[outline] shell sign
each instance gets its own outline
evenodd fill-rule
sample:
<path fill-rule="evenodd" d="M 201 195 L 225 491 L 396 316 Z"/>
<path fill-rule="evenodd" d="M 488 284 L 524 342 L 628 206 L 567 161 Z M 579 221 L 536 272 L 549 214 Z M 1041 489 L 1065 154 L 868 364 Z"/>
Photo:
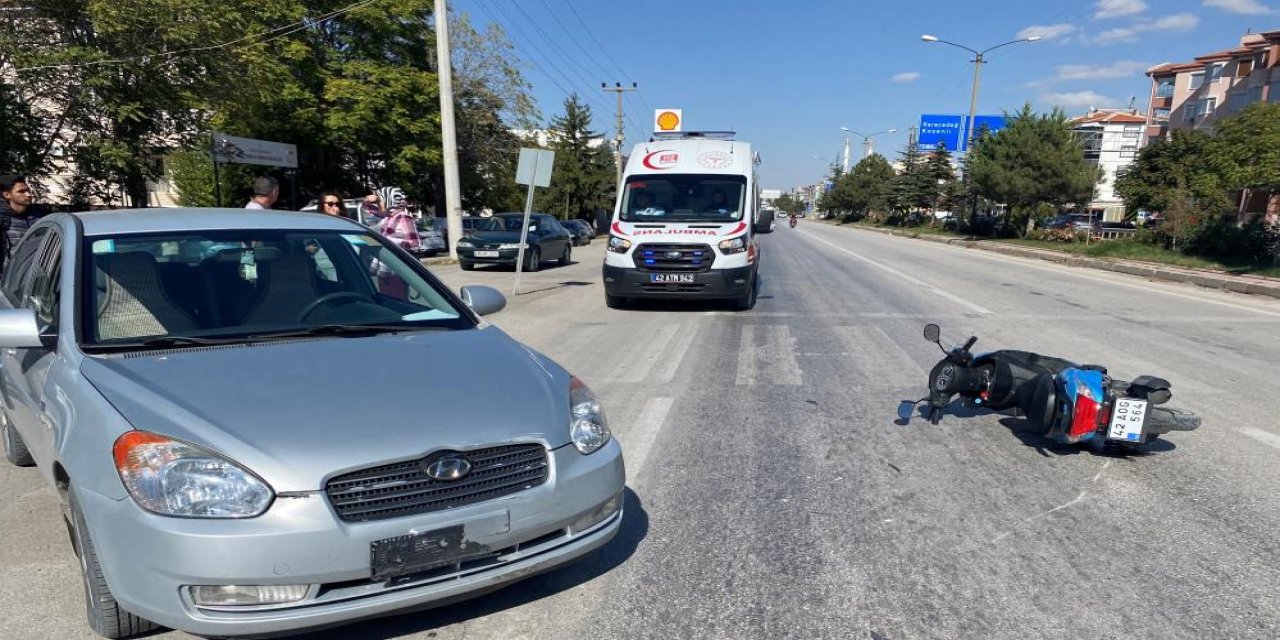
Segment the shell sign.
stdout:
<path fill-rule="evenodd" d="M 657 109 L 655 112 L 655 132 L 680 132 L 682 124 L 682 109 Z"/>

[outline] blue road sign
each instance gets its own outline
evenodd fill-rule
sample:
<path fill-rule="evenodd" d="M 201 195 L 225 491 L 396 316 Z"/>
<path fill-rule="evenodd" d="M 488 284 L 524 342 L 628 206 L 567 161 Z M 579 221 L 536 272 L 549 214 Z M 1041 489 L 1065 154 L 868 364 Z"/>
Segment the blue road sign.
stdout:
<path fill-rule="evenodd" d="M 949 150 L 954 151 L 960 149 L 960 143 L 965 117 L 960 115 L 945 115 L 930 114 L 921 116 L 920 121 L 918 140 L 918 145 L 921 150 L 934 151 L 942 142 Z"/>
<path fill-rule="evenodd" d="M 972 134 L 966 132 L 966 141 L 973 136 L 975 136 L 985 127 L 989 133 L 994 133 L 1004 128 L 1006 123 L 1005 116 L 986 116 L 978 115 L 974 119 Z"/>

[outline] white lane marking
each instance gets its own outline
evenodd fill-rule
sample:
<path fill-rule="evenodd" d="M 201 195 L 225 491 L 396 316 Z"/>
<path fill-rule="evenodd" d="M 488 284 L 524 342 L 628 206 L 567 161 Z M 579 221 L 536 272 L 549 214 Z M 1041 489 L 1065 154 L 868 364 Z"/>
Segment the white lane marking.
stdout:
<path fill-rule="evenodd" d="M 750 386 L 762 383 L 781 385 L 800 386 L 802 382 L 802 375 L 796 356 L 796 341 L 788 325 L 747 325 L 742 327 L 738 364 L 735 382 L 737 386 Z M 757 327 L 761 328 L 761 346 L 756 345 Z"/>
<path fill-rule="evenodd" d="M 1280 450 L 1280 436 L 1269 432 L 1254 428 L 1246 427 L 1236 429 L 1241 433 L 1258 441 Z"/>
<path fill-rule="evenodd" d="M 647 401 L 633 426 L 626 433 L 626 438 L 619 438 L 624 445 L 624 458 L 632 486 L 636 486 L 651 450 L 664 424 L 674 402 L 674 397 L 658 397 Z"/>
<path fill-rule="evenodd" d="M 859 380 L 869 382 L 871 387 L 895 389 L 923 387 L 927 381 L 927 373 L 916 361 L 879 327 L 869 326 L 839 326 L 832 328 L 851 354 L 850 361 L 860 372 Z"/>
<path fill-rule="evenodd" d="M 676 325 L 667 325 L 659 328 L 656 335 L 650 340 L 642 341 L 644 348 L 631 362 L 620 363 L 615 372 L 614 380 L 621 382 L 629 382 L 634 383 L 643 382 L 648 376 L 650 371 L 659 360 L 668 347 L 676 337 L 682 326 Z"/>
<path fill-rule="evenodd" d="M 882 270 L 908 282 L 929 290 L 933 294 L 949 299 L 980 314 L 991 314 L 992 312 L 959 296 L 950 293 L 898 270 L 871 260 L 857 254 L 850 250 L 818 237 L 806 231 L 801 231 L 802 234 L 816 241 L 827 245 L 850 256 L 859 261 Z"/>
<path fill-rule="evenodd" d="M 656 375 L 658 381 L 664 383 L 670 383 L 680 369 L 686 355 L 700 330 L 698 325 L 692 326 L 682 326 L 681 330 L 671 345 L 666 360 L 659 365 Z"/>
<path fill-rule="evenodd" d="M 941 248 L 993 261 L 1025 266 L 1057 274 L 1068 274 L 1080 278 L 1179 298 L 1193 301 L 1202 302 L 1279 318 L 1280 312 L 1271 311 L 1191 294 L 1168 290 L 1161 286 L 1153 287 L 1150 281 L 1142 284 L 1125 281 L 1129 278 L 1139 278 L 1143 277 L 1113 272 L 1102 272 L 1113 275 L 1110 277 L 1081 273 L 1086 267 L 1074 267 L 1067 265 L 1048 266 L 1042 260 L 997 254 L 983 249 L 967 249 L 939 243 L 932 243 Z M 1175 285 L 1179 283 L 1159 281 L 1160 285 Z M 1206 294 L 1217 290 L 1204 288 Z"/>

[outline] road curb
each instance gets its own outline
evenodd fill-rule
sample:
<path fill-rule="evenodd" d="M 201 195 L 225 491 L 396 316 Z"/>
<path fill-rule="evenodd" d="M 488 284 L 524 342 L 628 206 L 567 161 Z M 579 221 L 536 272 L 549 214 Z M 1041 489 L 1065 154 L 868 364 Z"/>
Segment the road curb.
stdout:
<path fill-rule="evenodd" d="M 1212 289 L 1264 296 L 1280 299 L 1280 283 L 1271 279 L 1254 276 L 1235 276 L 1211 271 L 1167 266 L 1137 261 L 1095 258 L 1046 249 L 1025 248 L 991 241 L 976 241 L 952 237 L 905 233 L 900 231 L 863 226 L 854 226 L 853 228 L 913 239 L 1036 259 L 1074 266 L 1115 272 L 1138 276 L 1154 280 L 1185 283 Z"/>
<path fill-rule="evenodd" d="M 437 257 L 423 258 L 418 261 L 425 266 L 437 266 L 458 264 L 457 260 L 447 256 Z"/>

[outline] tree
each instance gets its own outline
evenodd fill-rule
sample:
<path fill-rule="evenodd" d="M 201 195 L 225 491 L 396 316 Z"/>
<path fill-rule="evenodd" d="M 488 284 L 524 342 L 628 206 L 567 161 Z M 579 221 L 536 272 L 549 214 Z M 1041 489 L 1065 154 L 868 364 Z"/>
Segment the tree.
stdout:
<path fill-rule="evenodd" d="M 931 206 L 936 188 L 930 184 L 931 180 L 927 170 L 925 156 L 921 153 L 917 141 L 912 138 L 898 160 L 903 167 L 894 178 L 890 198 L 890 205 L 898 211 L 909 214 L 918 209 Z"/>
<path fill-rule="evenodd" d="M 842 208 L 850 212 L 848 219 L 855 221 L 860 220 L 873 211 L 882 211 L 888 208 L 895 174 L 891 165 L 880 154 L 873 154 L 859 161 L 848 174 L 845 174 L 837 184 L 835 191 L 839 196 Z"/>
<path fill-rule="evenodd" d="M 1028 103 L 1016 114 L 1010 117 L 1005 128 L 988 136 L 970 155 L 968 166 L 972 182 L 979 194 L 991 200 L 1009 205 L 1014 228 L 1023 229 L 1029 227 L 1032 220 L 1044 210 L 1060 208 L 1068 204 L 1084 204 L 1090 201 L 1101 170 L 1085 160 L 1082 143 L 1074 134 L 1065 113 L 1059 109 L 1047 114 L 1035 114 Z"/>
<path fill-rule="evenodd" d="M 1240 201 L 1242 207 L 1249 191 L 1260 189 L 1270 191 L 1273 203 L 1278 198 L 1277 194 L 1280 190 L 1280 103 L 1274 102 L 1255 103 L 1233 116 L 1222 120 L 1215 125 L 1216 152 L 1211 162 L 1221 174 L 1226 187 L 1233 190 L 1242 190 L 1244 194 Z M 1243 207 L 1237 212 L 1244 214 Z"/>
<path fill-rule="evenodd" d="M 575 93 L 564 101 L 564 114 L 554 118 L 549 128 L 550 148 L 556 153 L 550 187 L 540 191 L 537 199 L 539 210 L 556 213 L 565 218 L 581 218 L 591 216 L 596 208 L 608 207 L 616 176 L 616 168 L 602 136 L 590 128 L 592 117 L 590 108 Z"/>
<path fill-rule="evenodd" d="M 18 96 L 12 86 L 0 79 L 0 124 L 0 155 L 0 174 L 16 173 L 37 175 L 41 173 L 44 140 L 39 134 L 39 121 L 32 115 L 29 104 Z"/>
<path fill-rule="evenodd" d="M 1222 155 L 1217 142 L 1209 135 L 1199 131 L 1172 130 L 1167 139 L 1153 141 L 1140 152 L 1134 162 L 1119 174 L 1115 183 L 1115 191 L 1124 201 L 1129 214 L 1141 210 L 1163 212 L 1203 209 L 1219 210 L 1229 205 L 1224 179 L 1220 172 L 1214 170 L 1212 158 Z"/>
<path fill-rule="evenodd" d="M 789 215 L 794 214 L 798 214 L 804 211 L 805 207 L 803 200 L 797 199 L 788 193 L 782 195 L 774 200 L 773 204 L 779 210 Z"/>
<path fill-rule="evenodd" d="M 922 174 L 922 189 L 927 189 L 930 197 L 929 208 L 934 211 L 948 209 L 952 207 L 958 193 L 956 175 L 951 153 L 947 149 L 944 143 L 940 143 L 936 149 L 926 157 Z"/>

